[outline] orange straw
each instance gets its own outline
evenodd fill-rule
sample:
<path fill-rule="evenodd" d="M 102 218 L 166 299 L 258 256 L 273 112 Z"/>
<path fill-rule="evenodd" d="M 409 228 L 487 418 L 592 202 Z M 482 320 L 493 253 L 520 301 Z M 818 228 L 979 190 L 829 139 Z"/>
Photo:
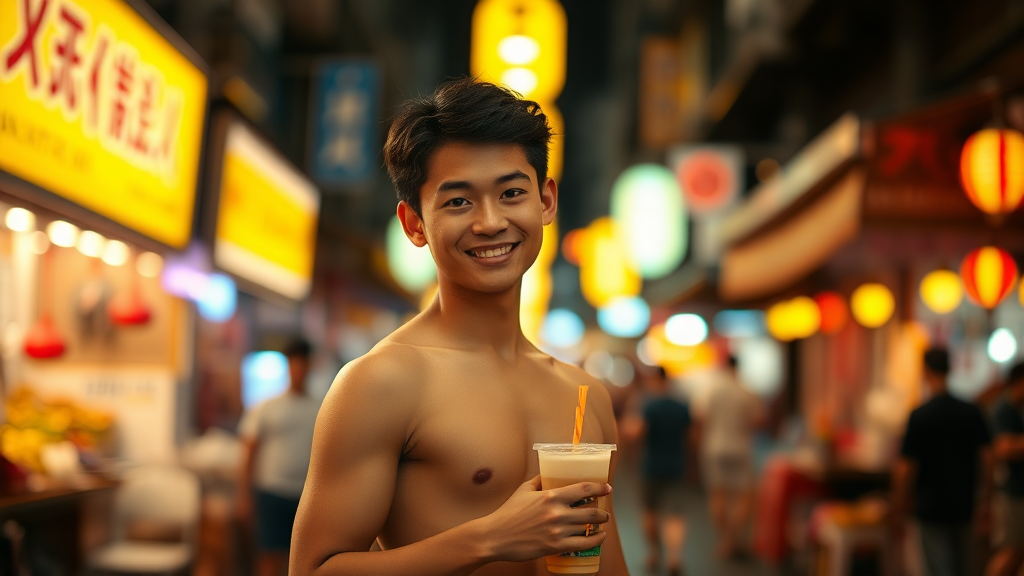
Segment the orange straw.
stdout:
<path fill-rule="evenodd" d="M 575 411 L 575 419 L 573 437 L 573 444 L 578 445 L 581 439 L 583 427 L 583 422 L 585 413 L 587 393 L 589 388 L 587 385 L 580 385 L 578 395 L 578 405 Z"/>

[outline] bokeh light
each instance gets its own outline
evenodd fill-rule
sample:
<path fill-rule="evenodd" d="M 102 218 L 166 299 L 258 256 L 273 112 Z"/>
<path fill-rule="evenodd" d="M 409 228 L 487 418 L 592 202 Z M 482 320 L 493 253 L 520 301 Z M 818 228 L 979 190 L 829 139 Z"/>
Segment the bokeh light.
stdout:
<path fill-rule="evenodd" d="M 237 289 L 233 279 L 223 274 L 211 274 L 207 279 L 202 295 L 196 302 L 199 313 L 203 318 L 212 322 L 220 323 L 229 319 L 234 315 L 237 303 Z"/>
<path fill-rule="evenodd" d="M 87 257 L 96 258 L 102 256 L 106 243 L 106 239 L 98 233 L 90 230 L 86 230 L 79 235 L 76 245 L 79 252 Z"/>
<path fill-rule="evenodd" d="M 602 330 L 613 336 L 627 338 L 637 337 L 641 335 L 647 330 L 650 320 L 650 309 L 647 303 L 640 297 L 624 297 L 614 299 L 605 306 L 598 309 L 597 314 L 598 323 Z"/>
<path fill-rule="evenodd" d="M 642 287 L 642 280 L 635 270 L 630 266 L 617 232 L 617 226 L 610 218 L 604 217 L 593 221 L 580 236 L 580 285 L 582 293 L 587 302 L 596 308 L 601 308 L 617 297 L 629 297 L 639 295 Z"/>
<path fill-rule="evenodd" d="M 841 295 L 835 292 L 827 291 L 819 293 L 815 296 L 814 300 L 818 307 L 820 316 L 820 331 L 824 334 L 829 335 L 838 333 L 845 327 L 849 320 L 849 310 L 845 300 Z"/>
<path fill-rule="evenodd" d="M 386 249 L 388 266 L 393 278 L 404 289 L 413 294 L 418 294 L 437 279 L 435 263 L 428 248 L 415 246 L 406 236 L 400 220 L 397 215 L 392 217 L 388 225 L 386 235 Z"/>
<path fill-rule="evenodd" d="M 923 278 L 919 290 L 922 301 L 929 309 L 937 314 L 947 314 L 958 308 L 963 298 L 963 288 L 960 277 L 953 271 L 942 269 L 927 273 Z"/>
<path fill-rule="evenodd" d="M 853 315 L 857 322 L 867 328 L 877 328 L 883 326 L 891 317 L 895 308 L 895 302 L 892 292 L 884 285 L 877 283 L 868 283 L 860 286 L 855 290 L 851 298 L 851 306 Z"/>
<path fill-rule="evenodd" d="M 4 221 L 7 228 L 16 232 L 27 232 L 33 230 L 35 226 L 35 217 L 33 213 L 21 207 L 13 207 L 6 212 Z"/>
<path fill-rule="evenodd" d="M 672 315 L 665 323 L 665 335 L 670 343 L 680 346 L 694 346 L 703 342 L 708 337 L 708 326 L 704 319 L 698 315 L 689 313 Z"/>
<path fill-rule="evenodd" d="M 50 223 L 46 229 L 48 237 L 53 244 L 60 247 L 69 248 L 75 246 L 78 239 L 79 233 L 78 227 L 65 221 L 58 220 Z"/>
<path fill-rule="evenodd" d="M 682 193 L 672 172 L 666 167 L 655 164 L 641 164 L 629 168 L 620 175 L 613 186 L 611 198 L 611 217 L 618 227 L 629 261 L 642 277 L 654 279 L 665 276 L 679 266 L 686 254 L 687 242 L 687 222 Z"/>
<path fill-rule="evenodd" d="M 242 401 L 245 408 L 251 408 L 263 401 L 283 393 L 289 386 L 289 375 L 287 358 L 279 351 L 259 351 L 250 353 L 243 357 L 241 365 L 242 389 Z"/>
<path fill-rule="evenodd" d="M 141 276 L 149 278 L 155 278 L 159 276 L 163 267 L 163 259 L 160 255 L 153 252 L 144 252 L 137 257 L 136 262 L 136 270 Z"/>
<path fill-rule="evenodd" d="M 122 266 L 127 262 L 130 256 L 130 251 L 127 245 L 123 242 L 116 240 L 109 240 L 104 247 L 102 255 L 102 261 L 111 266 Z"/>
<path fill-rule="evenodd" d="M 582 319 L 573 311 L 562 308 L 558 308 L 550 310 L 544 320 L 541 330 L 541 340 L 551 346 L 566 348 L 574 346 L 582 340 L 585 332 L 585 325 Z"/>
<path fill-rule="evenodd" d="M 714 315 L 713 324 L 715 332 L 724 337 L 731 338 L 747 338 L 765 335 L 765 315 L 763 311 L 757 310 L 723 310 Z"/>
<path fill-rule="evenodd" d="M 987 350 L 990 359 L 997 363 L 1007 363 L 1016 357 L 1018 346 L 1017 340 L 1012 332 L 1006 328 L 997 328 L 991 335 L 988 341 Z"/>

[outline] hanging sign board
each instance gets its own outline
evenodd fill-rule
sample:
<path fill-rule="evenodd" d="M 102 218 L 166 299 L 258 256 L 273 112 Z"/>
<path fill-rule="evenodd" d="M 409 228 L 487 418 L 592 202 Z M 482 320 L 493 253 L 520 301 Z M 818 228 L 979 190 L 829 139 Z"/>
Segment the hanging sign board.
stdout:
<path fill-rule="evenodd" d="M 311 172 L 315 180 L 325 186 L 334 186 L 364 183 L 372 176 L 378 163 L 377 132 L 379 124 L 377 120 L 380 74 L 377 65 L 369 61 L 351 60 L 325 62 L 320 66 L 316 75 L 311 132 L 312 141 Z"/>
<path fill-rule="evenodd" d="M 317 187 L 295 167 L 275 151 L 244 122 L 222 115 L 217 124 L 226 123 L 219 183 L 219 204 L 217 212 L 214 247 L 214 265 L 231 274 L 293 300 L 301 300 L 308 295 L 311 283 L 320 200 Z"/>
<path fill-rule="evenodd" d="M 166 37 L 124 1 L 114 0 L 0 0 L 0 170 L 19 180 L 59 196 L 168 246 L 182 249 L 188 242 L 191 230 L 207 96 L 207 77 L 194 61 Z"/>

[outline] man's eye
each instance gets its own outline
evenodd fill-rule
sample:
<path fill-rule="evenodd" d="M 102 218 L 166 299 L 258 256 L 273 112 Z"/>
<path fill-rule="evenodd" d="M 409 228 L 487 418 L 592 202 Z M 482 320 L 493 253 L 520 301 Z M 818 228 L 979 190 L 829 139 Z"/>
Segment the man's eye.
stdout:
<path fill-rule="evenodd" d="M 509 189 L 504 192 L 502 196 L 504 198 L 513 198 L 521 195 L 526 193 L 526 191 L 521 189 Z"/>
<path fill-rule="evenodd" d="M 468 201 L 464 198 L 454 198 L 445 202 L 442 206 L 449 206 L 458 208 L 464 206 L 468 204 Z"/>

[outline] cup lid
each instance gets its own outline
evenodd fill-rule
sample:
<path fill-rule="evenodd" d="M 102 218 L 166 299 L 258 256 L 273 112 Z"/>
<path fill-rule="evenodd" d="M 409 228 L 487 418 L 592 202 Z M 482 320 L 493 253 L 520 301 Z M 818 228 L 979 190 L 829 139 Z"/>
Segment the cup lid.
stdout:
<path fill-rule="evenodd" d="M 535 443 L 533 449 L 538 451 L 571 454 L 594 454 L 614 451 L 617 449 L 615 444 L 603 444 L 581 443 L 577 445 L 570 443 Z"/>

